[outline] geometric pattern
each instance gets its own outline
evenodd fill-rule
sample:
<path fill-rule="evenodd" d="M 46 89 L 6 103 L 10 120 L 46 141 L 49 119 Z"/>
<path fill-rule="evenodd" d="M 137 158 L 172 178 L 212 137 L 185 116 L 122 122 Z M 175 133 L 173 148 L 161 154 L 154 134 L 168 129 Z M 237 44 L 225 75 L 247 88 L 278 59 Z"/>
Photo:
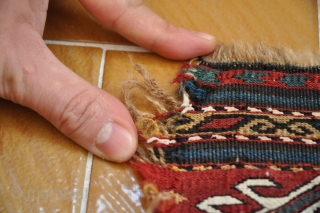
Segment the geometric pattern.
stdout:
<path fill-rule="evenodd" d="M 206 212 L 210 213 L 233 212 L 320 212 L 320 70 L 319 66 L 305 67 L 259 63 L 230 62 L 222 63 L 208 62 L 199 57 L 199 65 L 184 65 L 174 81 L 180 83 L 184 96 L 182 107 L 173 112 L 161 114 L 153 118 L 153 132 L 149 129 L 139 129 L 140 139 L 147 145 L 139 160 L 132 161 L 131 164 L 141 175 L 144 187 L 152 185 L 160 198 L 153 209 L 154 212 Z M 160 192 L 169 192 L 179 196 L 180 200 L 175 199 L 173 203 L 165 200 Z"/>

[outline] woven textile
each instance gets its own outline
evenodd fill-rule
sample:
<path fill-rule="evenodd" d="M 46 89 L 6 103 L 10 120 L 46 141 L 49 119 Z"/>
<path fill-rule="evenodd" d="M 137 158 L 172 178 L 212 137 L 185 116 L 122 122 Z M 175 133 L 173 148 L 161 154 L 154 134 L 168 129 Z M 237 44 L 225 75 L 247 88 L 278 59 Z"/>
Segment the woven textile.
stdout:
<path fill-rule="evenodd" d="M 139 148 L 136 159 L 130 163 L 142 175 L 144 192 L 151 206 L 148 211 L 153 212 L 206 212 L 210 213 L 229 212 L 315 212 L 320 211 L 320 66 L 301 66 L 286 64 L 276 64 L 260 62 L 219 62 L 207 61 L 200 57 L 196 65 L 186 64 L 174 80 L 181 84 L 181 90 L 184 97 L 182 107 L 170 112 L 160 114 L 149 120 L 144 129 L 139 129 L 141 141 L 146 145 Z"/>

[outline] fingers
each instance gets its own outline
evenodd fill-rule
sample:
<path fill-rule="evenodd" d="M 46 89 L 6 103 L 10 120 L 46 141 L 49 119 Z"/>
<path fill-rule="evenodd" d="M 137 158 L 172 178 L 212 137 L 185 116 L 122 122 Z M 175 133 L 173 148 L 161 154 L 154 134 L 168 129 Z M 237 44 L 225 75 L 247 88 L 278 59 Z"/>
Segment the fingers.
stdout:
<path fill-rule="evenodd" d="M 155 14 L 145 6 L 143 5 L 141 0 L 79 0 L 91 14 L 96 19 L 106 26 L 116 31 L 129 40 L 143 47 L 151 50 L 167 58 L 178 60 L 182 60 L 191 58 L 209 53 L 213 51 L 217 42 L 213 36 L 203 33 L 190 31 L 173 25 L 168 23 Z"/>
<path fill-rule="evenodd" d="M 0 73 L 0 82 L 5 82 L 0 89 L 0 96 L 30 108 L 34 110 L 44 117 L 63 133 L 81 146 L 102 158 L 117 162 L 123 162 L 127 160 L 134 154 L 137 144 L 137 137 L 136 130 L 130 115 L 127 110 L 121 102 L 111 95 L 85 81 L 66 67 L 49 51 L 39 35 L 35 32 L 31 31 L 23 38 L 24 42 L 17 46 L 9 44 L 5 47 L 11 49 L 11 53 L 6 56 L 6 69 Z M 12 51 L 18 53 L 13 55 Z M 19 37 L 14 39 L 18 41 Z"/>

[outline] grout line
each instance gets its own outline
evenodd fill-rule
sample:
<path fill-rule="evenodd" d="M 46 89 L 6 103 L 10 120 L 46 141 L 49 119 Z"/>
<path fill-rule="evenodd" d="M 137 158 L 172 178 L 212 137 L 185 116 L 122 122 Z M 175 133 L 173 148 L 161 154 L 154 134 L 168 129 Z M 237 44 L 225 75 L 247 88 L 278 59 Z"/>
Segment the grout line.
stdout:
<path fill-rule="evenodd" d="M 86 168 L 84 180 L 84 185 L 82 193 L 83 193 L 82 196 L 80 209 L 80 213 L 86 213 L 87 211 L 88 200 L 90 184 L 91 179 L 91 175 L 93 159 L 93 154 L 90 152 L 88 152 L 86 164 Z"/>
<path fill-rule="evenodd" d="M 151 52 L 148 50 L 138 46 L 129 45 L 125 45 L 107 44 L 99 43 L 87 42 L 69 41 L 51 40 L 45 40 L 45 44 L 60 45 L 73 46 L 90 47 L 102 48 L 104 50 L 111 50 L 122 51 L 141 52 Z"/>
<path fill-rule="evenodd" d="M 83 189 L 83 193 L 85 193 L 83 197 L 81 202 L 80 213 L 87 213 L 87 208 L 89 199 L 88 199 L 90 187 L 91 177 L 92 168 L 93 164 L 93 154 L 90 152 L 88 152 L 86 166 L 84 182 Z M 102 88 L 103 77 L 104 71 L 105 60 L 106 54 L 107 49 L 103 48 L 102 50 L 103 50 L 101 58 L 100 66 L 99 70 L 98 85 L 96 85 L 100 88 Z"/>
<path fill-rule="evenodd" d="M 98 82 L 98 86 L 101 90 L 102 89 L 103 77 L 104 73 L 105 61 L 107 49 L 103 49 L 101 61 L 100 66 L 99 73 Z"/>
<path fill-rule="evenodd" d="M 317 0 L 317 5 L 318 19 L 318 45 L 320 49 L 320 0 Z"/>

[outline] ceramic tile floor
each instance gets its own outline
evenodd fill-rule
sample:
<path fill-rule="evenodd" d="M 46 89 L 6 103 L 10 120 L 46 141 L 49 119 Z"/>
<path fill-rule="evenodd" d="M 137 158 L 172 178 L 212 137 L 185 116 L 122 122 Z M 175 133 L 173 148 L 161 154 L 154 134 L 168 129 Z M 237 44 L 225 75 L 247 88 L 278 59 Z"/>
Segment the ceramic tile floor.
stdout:
<path fill-rule="evenodd" d="M 139 177 L 125 164 L 115 164 L 107 162 L 93 156 L 61 134 L 49 123 L 33 111 L 5 100 L 0 99 L 0 171 L 0 202 L 0 212 L 144 212 L 140 200 L 142 195 L 139 186 Z M 234 40 L 254 41 L 258 40 L 271 44 L 281 44 L 289 46 L 294 49 L 309 48 L 316 50 L 318 46 L 318 28 L 316 0 L 205 0 L 193 0 L 186 3 L 182 0 L 171 1 L 167 0 L 145 0 L 144 3 L 161 16 L 172 23 L 194 30 L 207 32 L 216 36 L 219 41 L 227 42 Z M 168 60 L 135 46 L 119 35 L 103 27 L 94 21 L 82 7 L 78 1 L 67 0 L 63 1 L 55 0 L 50 0 L 48 15 L 44 37 L 50 49 L 60 60 L 79 75 L 91 83 L 119 97 L 122 82 L 130 78 L 128 73 L 134 72 L 130 62 L 128 54 L 132 55 L 137 62 L 143 64 L 150 73 L 160 85 L 174 94 L 178 86 L 170 84 L 182 62 Z M 138 106 L 142 109 L 148 109 L 148 103 L 144 102 L 142 97 L 137 96 Z"/>

